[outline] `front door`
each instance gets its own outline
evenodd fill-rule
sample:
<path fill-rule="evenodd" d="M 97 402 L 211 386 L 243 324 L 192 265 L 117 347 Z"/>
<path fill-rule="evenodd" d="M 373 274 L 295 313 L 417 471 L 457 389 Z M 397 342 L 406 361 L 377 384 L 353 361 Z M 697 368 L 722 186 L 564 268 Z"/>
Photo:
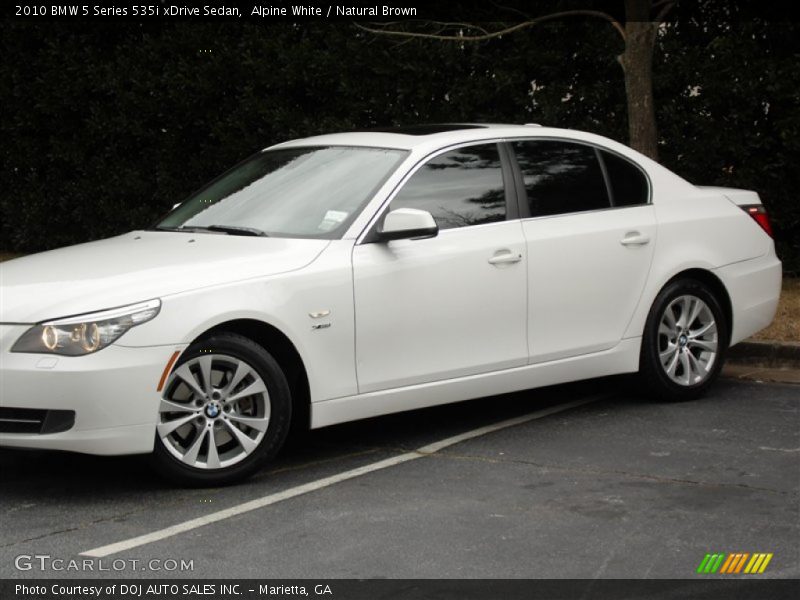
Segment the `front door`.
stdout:
<path fill-rule="evenodd" d="M 362 243 L 354 247 L 353 258 L 356 329 L 357 374 L 360 393 L 443 380 L 520 366 L 527 363 L 526 250 L 522 227 L 518 219 L 509 219 L 509 205 L 516 200 L 503 183 L 510 178 L 495 143 L 457 148 L 438 155 L 427 161 L 405 182 L 388 209 L 416 208 L 430 211 L 441 230 L 434 238 Z"/>

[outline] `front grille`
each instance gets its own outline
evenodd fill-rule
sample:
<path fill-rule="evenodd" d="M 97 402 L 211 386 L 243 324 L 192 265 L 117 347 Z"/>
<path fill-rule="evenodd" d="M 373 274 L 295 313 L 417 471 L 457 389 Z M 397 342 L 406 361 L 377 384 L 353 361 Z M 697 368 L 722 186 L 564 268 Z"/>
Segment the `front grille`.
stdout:
<path fill-rule="evenodd" d="M 75 412 L 67 410 L 52 410 L 0 407 L 0 433 L 31 434 L 46 434 L 67 431 L 75 424 Z"/>

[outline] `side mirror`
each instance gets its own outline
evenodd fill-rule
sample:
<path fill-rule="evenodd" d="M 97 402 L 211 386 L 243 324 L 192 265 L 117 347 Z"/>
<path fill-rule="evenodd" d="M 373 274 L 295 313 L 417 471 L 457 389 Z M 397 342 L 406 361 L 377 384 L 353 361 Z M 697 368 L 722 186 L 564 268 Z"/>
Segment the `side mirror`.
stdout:
<path fill-rule="evenodd" d="M 438 226 L 432 215 L 428 211 L 409 208 L 400 208 L 390 212 L 385 216 L 382 230 L 378 231 L 378 239 L 385 241 L 413 238 L 433 237 L 438 234 Z"/>

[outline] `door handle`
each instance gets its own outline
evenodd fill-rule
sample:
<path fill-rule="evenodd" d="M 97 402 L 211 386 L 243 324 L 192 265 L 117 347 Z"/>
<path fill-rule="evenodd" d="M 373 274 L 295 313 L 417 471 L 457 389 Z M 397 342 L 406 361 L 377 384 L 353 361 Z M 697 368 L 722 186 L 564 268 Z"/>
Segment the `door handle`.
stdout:
<path fill-rule="evenodd" d="M 518 253 L 514 253 L 506 250 L 507 251 L 500 251 L 490 258 L 488 259 L 488 263 L 494 265 L 511 264 L 519 262 L 522 260 L 522 254 Z"/>
<path fill-rule="evenodd" d="M 637 231 L 633 231 L 625 234 L 625 235 L 621 241 L 620 239 L 620 243 L 625 246 L 642 246 L 648 244 L 650 241 L 650 237 Z"/>

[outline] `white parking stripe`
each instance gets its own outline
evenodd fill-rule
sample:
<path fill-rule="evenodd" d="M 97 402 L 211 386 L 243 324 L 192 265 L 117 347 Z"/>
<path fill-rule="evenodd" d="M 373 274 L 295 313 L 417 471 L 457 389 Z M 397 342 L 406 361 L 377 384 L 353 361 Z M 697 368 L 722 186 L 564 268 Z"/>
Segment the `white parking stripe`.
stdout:
<path fill-rule="evenodd" d="M 255 510 L 344 481 L 430 455 L 448 447 L 464 441 L 561 412 L 605 398 L 606 394 L 589 397 L 554 406 L 473 430 L 426 445 L 409 452 L 328 477 L 249 501 L 241 504 L 140 536 L 81 552 L 81 556 L 104 557 L 137 547 L 158 541 L 235 516 Z"/>

